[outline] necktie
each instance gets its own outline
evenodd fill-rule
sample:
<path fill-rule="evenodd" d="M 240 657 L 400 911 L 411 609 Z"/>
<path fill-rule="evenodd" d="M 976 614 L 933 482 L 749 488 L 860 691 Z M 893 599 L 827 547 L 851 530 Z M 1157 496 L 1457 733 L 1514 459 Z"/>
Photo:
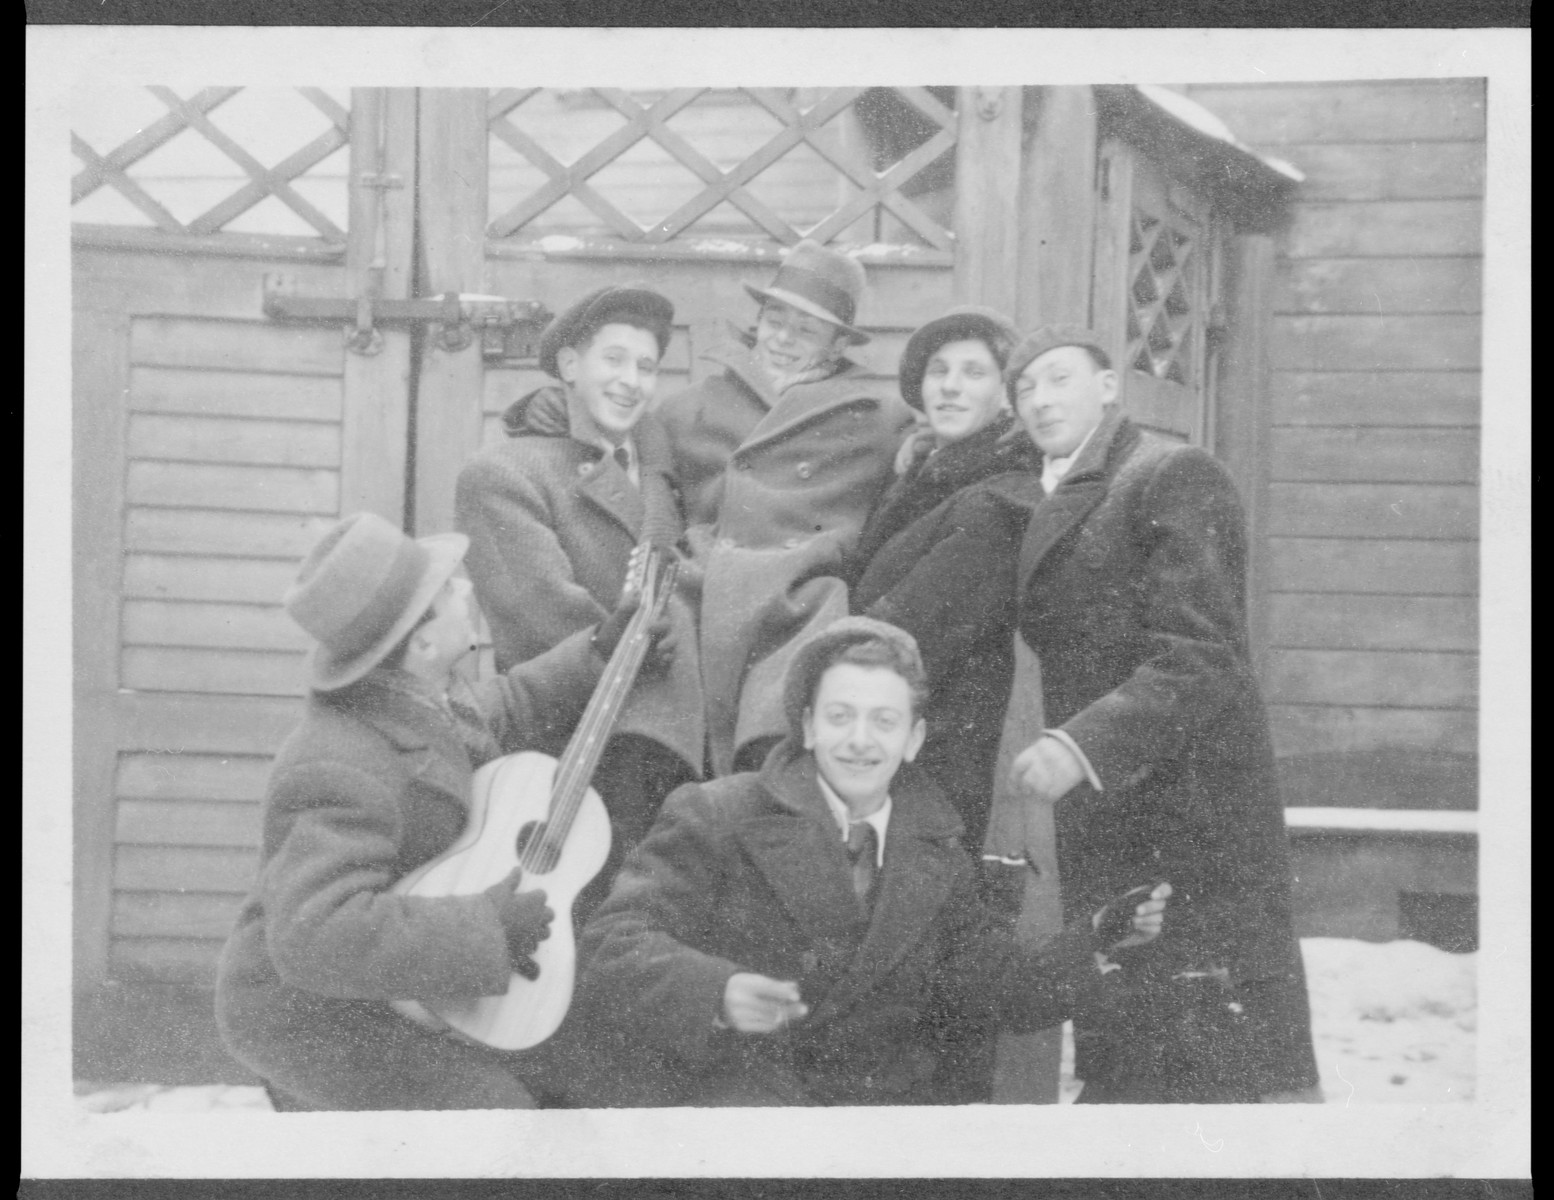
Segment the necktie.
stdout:
<path fill-rule="evenodd" d="M 852 862 L 853 884 L 856 895 L 867 911 L 871 904 L 873 887 L 877 871 L 877 836 L 874 827 L 865 820 L 850 824 L 847 842 L 848 852 Z"/>
<path fill-rule="evenodd" d="M 623 471 L 629 472 L 631 463 L 630 453 L 626 446 L 620 445 L 613 450 L 613 457 Z"/>

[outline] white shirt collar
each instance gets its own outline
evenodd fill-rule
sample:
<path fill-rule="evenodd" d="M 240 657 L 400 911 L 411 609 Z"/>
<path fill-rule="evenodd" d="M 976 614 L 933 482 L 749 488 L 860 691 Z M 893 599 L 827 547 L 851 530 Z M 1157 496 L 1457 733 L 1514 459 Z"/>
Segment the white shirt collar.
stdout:
<path fill-rule="evenodd" d="M 1099 422 L 1085 436 L 1069 455 L 1061 457 L 1044 456 L 1041 481 L 1045 493 L 1050 494 L 1066 474 L 1075 460 L 1080 455 L 1099 427 Z"/>
<path fill-rule="evenodd" d="M 838 824 L 842 841 L 846 843 L 852 819 L 845 804 L 817 770 L 816 778 L 822 795 Z M 887 830 L 893 805 L 892 799 L 888 795 L 883 805 L 863 821 L 873 826 L 876 832 L 876 866 L 882 869 L 884 864 L 884 852 Z"/>

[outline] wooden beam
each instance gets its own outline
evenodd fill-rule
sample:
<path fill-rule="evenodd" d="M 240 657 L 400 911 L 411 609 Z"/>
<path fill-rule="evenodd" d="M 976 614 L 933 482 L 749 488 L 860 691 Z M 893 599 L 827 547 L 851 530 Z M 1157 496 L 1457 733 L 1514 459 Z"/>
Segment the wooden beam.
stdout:
<path fill-rule="evenodd" d="M 1018 249 L 1018 191 L 1010 183 L 1019 177 L 1021 149 L 1022 88 L 963 87 L 957 90 L 958 138 L 956 148 L 956 171 L 954 296 L 957 303 L 987 305 L 1008 313 L 1015 308 L 1016 284 L 1012 268 Z"/>
<path fill-rule="evenodd" d="M 378 295 L 388 299 L 409 299 L 413 282 L 412 257 L 415 196 L 415 92 L 411 89 L 355 89 L 352 93 L 351 187 L 347 259 L 350 296 Z M 346 352 L 344 368 L 342 442 L 338 512 L 373 511 L 399 525 L 404 521 L 409 412 L 410 330 L 380 329 L 381 345 L 375 354 Z"/>
<path fill-rule="evenodd" d="M 1225 248 L 1224 307 L 1228 321 L 1225 341 L 1219 352 L 1214 394 L 1215 404 L 1210 443 L 1215 454 L 1225 462 L 1237 484 L 1246 513 L 1249 550 L 1247 592 L 1249 642 L 1254 663 L 1261 676 L 1267 649 L 1267 520 L 1269 504 L 1268 426 L 1269 422 L 1268 307 L 1277 272 L 1276 249 L 1272 238 L 1262 234 L 1228 237 Z"/>
<path fill-rule="evenodd" d="M 123 312 L 76 308 L 73 321 L 73 461 L 73 639 L 73 885 L 74 985 L 78 993 L 93 991 L 107 980 L 112 895 L 114 786 L 118 744 L 117 698 L 119 662 L 119 631 L 123 557 L 124 449 L 129 373 L 129 319 Z"/>
<path fill-rule="evenodd" d="M 488 170 L 487 98 L 482 89 L 423 89 L 420 101 L 421 176 L 418 220 L 423 270 L 419 290 L 422 295 L 484 292 Z M 414 530 L 420 535 L 453 529 L 454 484 L 460 468 L 478 449 L 481 433 L 481 404 L 484 386 L 484 366 L 478 337 L 461 349 L 449 350 L 439 342 L 440 326 L 429 326 L 423 347 L 416 403 L 414 464 Z"/>
<path fill-rule="evenodd" d="M 1090 325 L 1097 197 L 1095 185 L 1098 147 L 1095 98 L 1090 86 L 1056 86 L 1027 89 L 1027 105 L 1034 113 L 1034 127 L 1029 132 L 1021 166 L 1018 257 L 1013 261 L 1017 292 L 1013 314 L 1022 329 L 1055 322 Z"/>

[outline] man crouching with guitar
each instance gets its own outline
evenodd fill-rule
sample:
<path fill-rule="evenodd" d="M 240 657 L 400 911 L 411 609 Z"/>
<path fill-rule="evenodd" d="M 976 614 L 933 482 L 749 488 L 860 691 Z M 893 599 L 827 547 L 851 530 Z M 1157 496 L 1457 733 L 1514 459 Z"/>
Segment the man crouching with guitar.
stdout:
<path fill-rule="evenodd" d="M 502 993 L 548 935 L 553 915 L 543 890 L 525 887 L 517 871 L 480 893 L 427 898 L 391 892 L 398 879 L 446 850 L 463 833 L 470 808 L 472 768 L 501 754 L 524 749 L 556 750 L 568 737 L 637 604 L 628 598 L 599 623 L 591 643 L 568 641 L 472 688 L 452 668 L 475 648 L 468 581 L 454 577 L 469 543 L 461 533 L 411 539 L 381 517 L 363 513 L 340 520 L 305 560 L 285 602 L 290 616 L 317 641 L 308 665 L 310 693 L 304 718 L 274 760 L 265 803 L 261 870 L 220 960 L 216 1000 L 218 1022 L 228 1050 L 265 1080 L 277 1110 L 396 1110 L 536 1107 L 534 1095 L 509 1055 L 437 1033 L 402 1016 L 393 1002 L 448 1002 Z"/>

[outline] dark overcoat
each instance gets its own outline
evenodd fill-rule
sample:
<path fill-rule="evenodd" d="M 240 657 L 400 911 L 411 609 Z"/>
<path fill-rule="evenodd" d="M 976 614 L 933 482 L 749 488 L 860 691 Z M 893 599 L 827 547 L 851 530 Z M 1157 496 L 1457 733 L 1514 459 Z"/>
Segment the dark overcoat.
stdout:
<path fill-rule="evenodd" d="M 534 1107 L 534 1101 L 507 1056 L 429 1031 L 393 1010 L 390 1000 L 455 1001 L 505 992 L 513 969 L 495 905 L 483 894 L 434 898 L 405 897 L 388 890 L 402 876 L 445 851 L 463 832 L 469 812 L 472 768 L 497 753 L 532 748 L 555 754 L 577 721 L 600 671 L 592 656 L 562 646 L 480 686 L 472 704 L 446 716 L 408 674 L 379 668 L 348 689 L 310 695 L 303 720 L 284 743 L 272 766 L 264 809 L 260 871 L 219 961 L 215 1010 L 224 1042 L 237 1059 L 306 1108 L 345 1110 Z"/>
<path fill-rule="evenodd" d="M 785 733 L 780 687 L 794 648 L 809 632 L 847 614 L 846 588 L 840 576 L 872 507 L 892 477 L 894 456 L 912 415 L 904 403 L 869 380 L 863 368 L 845 360 L 839 372 L 821 381 L 795 384 L 777 396 L 738 348 L 710 358 L 725 369 L 665 402 L 661 415 L 671 443 L 673 470 L 683 494 L 691 548 L 698 565 L 701 664 L 713 774 L 728 773 L 740 748 Z"/>
<path fill-rule="evenodd" d="M 644 539 L 672 548 L 682 531 L 664 432 L 650 412 L 633 429 L 641 485 L 635 487 L 624 469 L 604 452 L 584 406 L 560 388 L 549 388 L 518 400 L 506 416 L 507 439 L 486 448 L 460 470 L 456 486 L 456 524 L 471 540 L 465 562 L 481 610 L 489 626 L 498 670 L 505 670 L 568 639 L 586 643 L 596 625 L 620 602 L 631 550 Z M 640 677 L 620 716 L 616 732 L 648 737 L 677 755 L 693 778 L 701 774 L 705 738 L 694 618 L 690 609 L 677 601 L 669 614 L 678 631 L 674 659 L 666 673 Z M 523 415 L 536 401 L 566 413 L 560 432 L 546 433 Z"/>
<path fill-rule="evenodd" d="M 1079 1077 L 1100 1082 L 1156 1075 L 1172 1100 L 1233 1101 L 1316 1083 L 1300 948 L 1292 930 L 1288 851 L 1266 714 L 1249 658 L 1245 620 L 1246 525 L 1237 494 L 1225 468 L 1207 452 L 1145 434 L 1113 410 L 1049 497 L 1043 498 L 1037 476 L 1005 477 L 1008 495 L 1030 497 L 1031 514 L 1019 560 L 1020 633 L 1040 658 L 1047 726 L 1065 730 L 1086 754 L 1103 788 L 1081 784 L 1056 805 L 1057 856 L 1067 917 L 1146 879 L 1167 879 L 1174 888 L 1165 934 L 1135 997 L 1098 1028 L 1076 1021 Z"/>
<path fill-rule="evenodd" d="M 889 487 L 865 528 L 850 568 L 852 610 L 904 628 L 916 638 L 927 670 L 930 689 L 926 739 L 916 762 L 935 776 L 965 824 L 967 844 L 980 853 L 987 826 L 999 740 L 1013 676 L 1014 581 L 1018 551 L 1029 509 L 977 484 L 1008 471 L 1029 472 L 1038 456 L 1028 437 L 1006 416 L 961 442 L 948 445 L 912 467 Z"/>
<path fill-rule="evenodd" d="M 776 747 L 761 770 L 688 786 L 672 794 L 582 935 L 584 973 L 579 1000 L 592 1021 L 616 1029 L 622 1075 L 608 1104 L 926 1104 L 947 1102 L 938 1077 L 940 1030 L 999 1018 L 1027 1028 L 1053 1023 L 1103 990 L 1086 921 L 1078 922 L 1042 951 L 1017 950 L 1008 924 L 976 900 L 974 864 L 959 843 L 960 823 L 926 775 L 907 767 L 898 774 L 872 920 L 863 916 L 836 821 L 818 788 L 814 759 L 790 741 Z M 780 1035 L 748 1035 L 717 1027 L 727 980 L 739 971 L 797 982 L 811 1014 Z"/>

